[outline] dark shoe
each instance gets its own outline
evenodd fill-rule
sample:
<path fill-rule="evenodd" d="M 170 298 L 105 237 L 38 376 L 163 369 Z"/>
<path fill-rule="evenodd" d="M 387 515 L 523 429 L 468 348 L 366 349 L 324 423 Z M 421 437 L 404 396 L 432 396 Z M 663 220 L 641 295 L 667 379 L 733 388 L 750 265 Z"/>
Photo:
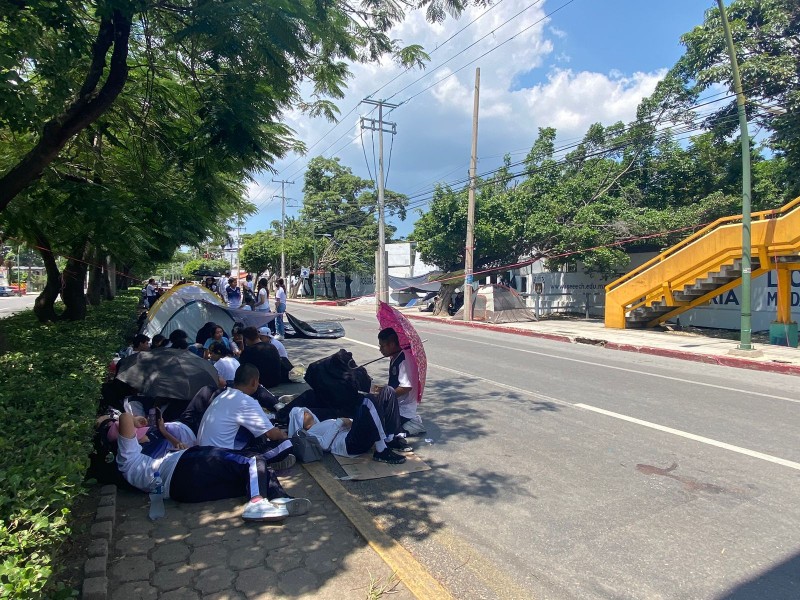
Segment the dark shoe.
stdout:
<path fill-rule="evenodd" d="M 377 451 L 373 453 L 373 460 L 390 464 L 401 464 L 405 462 L 407 458 L 394 453 L 391 449 L 387 448 L 381 452 L 377 452 Z"/>
<path fill-rule="evenodd" d="M 412 447 L 406 443 L 405 439 L 401 437 L 394 437 L 390 442 L 386 442 L 387 447 L 392 450 L 405 453 L 414 451 Z"/>

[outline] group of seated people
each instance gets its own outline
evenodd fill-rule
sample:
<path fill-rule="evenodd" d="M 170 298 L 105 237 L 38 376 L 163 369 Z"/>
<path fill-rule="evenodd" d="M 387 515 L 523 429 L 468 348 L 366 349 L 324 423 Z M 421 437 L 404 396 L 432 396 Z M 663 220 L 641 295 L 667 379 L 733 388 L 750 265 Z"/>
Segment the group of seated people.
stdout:
<path fill-rule="evenodd" d="M 373 450 L 373 460 L 398 465 L 406 460 L 402 453 L 411 451 L 406 435 L 423 433 L 416 409 L 416 388 L 409 378 L 396 333 L 389 328 L 379 333 L 380 352 L 390 358 L 389 385 L 376 387 L 371 393 L 362 392 L 346 416 L 340 412 L 331 418 L 320 420 L 326 410 L 314 388 L 298 396 L 275 397 L 267 388 L 277 386 L 291 367 L 285 347 L 271 336 L 270 329 L 249 327 L 235 330 L 230 340 L 222 329 L 210 322 L 205 328 L 208 338 L 194 342 L 214 364 L 219 376 L 218 385 L 202 388 L 173 422 L 165 422 L 158 410 L 155 427 L 145 416 L 157 404 L 137 396 L 126 399 L 121 414 L 99 417 L 98 425 L 108 419 L 119 419 L 107 430 L 118 445 L 116 463 L 121 474 L 131 486 L 147 492 L 156 471 L 160 472 L 165 497 L 182 502 L 200 502 L 240 496 L 247 489 L 251 500 L 243 508 L 242 518 L 249 521 L 274 521 L 309 511 L 310 500 L 288 496 L 275 474 L 295 465 L 292 437 L 301 429 L 318 440 L 323 450 L 342 456 L 356 456 Z M 190 349 L 185 332 L 173 332 L 167 340 L 171 348 Z M 133 340 L 133 352 L 148 351 L 147 340 Z"/>

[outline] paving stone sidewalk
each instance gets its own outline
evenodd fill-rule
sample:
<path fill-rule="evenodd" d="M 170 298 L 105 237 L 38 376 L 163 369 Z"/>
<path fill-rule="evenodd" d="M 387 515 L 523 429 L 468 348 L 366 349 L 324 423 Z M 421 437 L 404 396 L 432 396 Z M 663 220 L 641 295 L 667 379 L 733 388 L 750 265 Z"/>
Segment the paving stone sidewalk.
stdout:
<path fill-rule="evenodd" d="M 246 523 L 240 516 L 245 498 L 187 505 L 166 500 L 166 517 L 154 523 L 147 518 L 148 498 L 146 494 L 120 490 L 117 499 L 117 516 L 109 559 L 109 598 L 113 600 L 153 599 L 176 600 L 294 599 L 343 600 L 381 597 L 370 593 L 383 587 L 395 590 L 390 596 L 394 600 L 410 600 L 414 597 L 401 582 L 396 582 L 390 569 L 359 535 L 347 519 L 303 468 L 297 465 L 288 477 L 280 478 L 289 495 L 310 498 L 313 506 L 307 515 L 288 518 L 280 523 Z"/>

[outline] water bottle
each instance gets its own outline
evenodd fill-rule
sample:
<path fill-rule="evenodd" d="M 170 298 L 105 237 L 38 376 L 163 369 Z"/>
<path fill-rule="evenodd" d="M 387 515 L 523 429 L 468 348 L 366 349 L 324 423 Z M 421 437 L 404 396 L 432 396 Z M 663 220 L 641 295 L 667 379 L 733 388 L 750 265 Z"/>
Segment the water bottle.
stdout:
<path fill-rule="evenodd" d="M 148 413 L 148 427 L 157 427 L 158 423 L 157 422 L 156 410 L 155 408 L 151 408 Z"/>
<path fill-rule="evenodd" d="M 149 518 L 154 521 L 165 516 L 165 510 L 163 498 L 163 483 L 159 471 L 156 471 L 150 485 L 150 496 Z"/>

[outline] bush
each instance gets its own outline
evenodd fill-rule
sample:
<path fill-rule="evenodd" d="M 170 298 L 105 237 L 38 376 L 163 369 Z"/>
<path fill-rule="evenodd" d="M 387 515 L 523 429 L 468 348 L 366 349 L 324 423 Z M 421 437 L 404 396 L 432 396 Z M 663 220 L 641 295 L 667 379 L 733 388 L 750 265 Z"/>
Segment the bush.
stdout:
<path fill-rule="evenodd" d="M 53 556 L 70 533 L 69 520 L 71 506 L 82 491 L 92 436 L 92 429 L 100 388 L 106 367 L 114 352 L 123 345 L 123 335 L 132 327 L 137 295 L 130 294 L 90 309 L 84 322 L 39 324 L 30 310 L 0 321 L 0 466 L 0 597 L 35 598 L 42 596 L 53 574 Z"/>

